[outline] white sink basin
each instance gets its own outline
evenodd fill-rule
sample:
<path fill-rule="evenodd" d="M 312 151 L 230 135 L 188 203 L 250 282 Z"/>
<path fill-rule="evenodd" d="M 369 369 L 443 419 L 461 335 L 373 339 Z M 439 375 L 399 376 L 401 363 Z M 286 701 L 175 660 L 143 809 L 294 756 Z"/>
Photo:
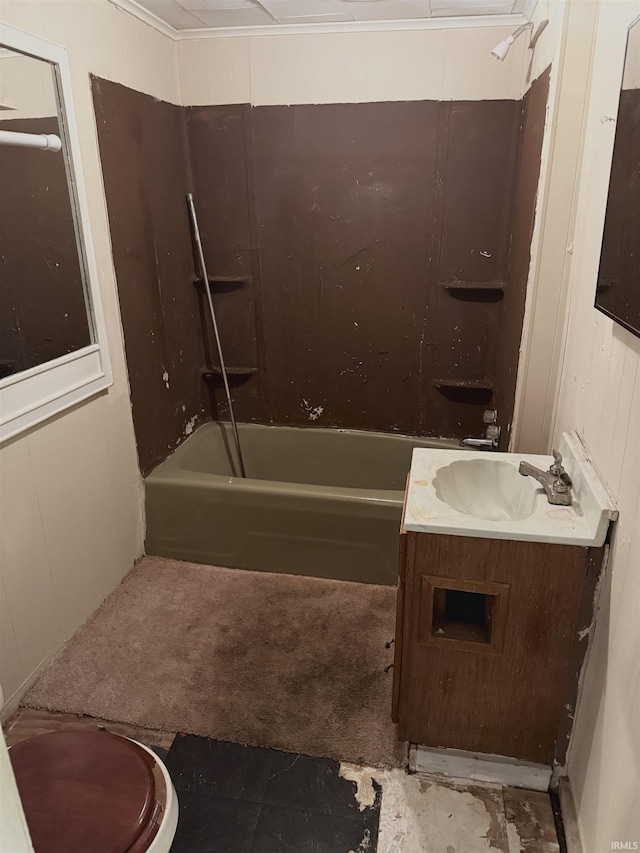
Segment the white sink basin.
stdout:
<path fill-rule="evenodd" d="M 542 487 L 533 478 L 519 475 L 519 461 L 526 461 L 546 472 L 553 460 L 551 456 L 545 456 L 477 451 L 416 448 L 413 452 L 404 520 L 404 528 L 411 531 L 450 534 L 475 537 L 532 541 L 599 547 L 604 543 L 609 523 L 617 517 L 617 511 L 604 485 L 599 479 L 576 432 L 563 435 L 558 448 L 563 458 L 563 464 L 572 481 L 572 506 L 551 505 Z"/>
<path fill-rule="evenodd" d="M 530 517 L 535 510 L 536 492 L 514 466 L 505 461 L 486 458 L 475 458 L 458 460 L 438 469 L 433 484 L 437 498 L 461 514 L 491 521 L 519 521 Z"/>

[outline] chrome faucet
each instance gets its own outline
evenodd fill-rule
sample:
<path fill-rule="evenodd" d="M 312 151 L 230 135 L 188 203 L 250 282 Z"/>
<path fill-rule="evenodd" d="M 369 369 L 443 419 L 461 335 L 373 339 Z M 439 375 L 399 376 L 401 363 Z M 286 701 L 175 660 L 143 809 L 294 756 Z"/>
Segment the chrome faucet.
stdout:
<path fill-rule="evenodd" d="M 497 411 L 493 410 L 486 410 L 483 415 L 483 420 L 487 425 L 484 438 L 466 437 L 460 441 L 460 447 L 484 448 L 491 450 L 497 450 L 499 443 L 501 431 L 501 427 L 497 425 Z"/>
<path fill-rule="evenodd" d="M 522 476 L 531 476 L 541 484 L 547 496 L 548 502 L 555 505 L 570 506 L 572 502 L 571 488 L 572 482 L 562 464 L 562 456 L 558 451 L 553 450 L 554 462 L 546 473 L 525 461 L 520 461 L 519 472 Z"/>
<path fill-rule="evenodd" d="M 497 450 L 499 439 L 499 432 L 498 435 L 493 438 L 479 438 L 469 437 L 463 438 L 460 442 L 460 447 L 467 447 L 493 450 Z"/>

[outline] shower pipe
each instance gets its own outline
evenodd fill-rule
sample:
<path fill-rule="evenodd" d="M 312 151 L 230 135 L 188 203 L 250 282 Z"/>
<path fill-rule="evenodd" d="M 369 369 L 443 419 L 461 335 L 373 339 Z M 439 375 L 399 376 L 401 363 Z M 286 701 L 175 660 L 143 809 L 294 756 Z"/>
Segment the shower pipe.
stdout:
<path fill-rule="evenodd" d="M 246 474 L 236 421 L 235 419 L 225 363 L 217 323 L 205 261 L 200 235 L 194 201 L 192 192 L 186 195 L 194 235 L 201 275 L 207 297 L 214 333 L 221 372 L 228 404 L 233 434 L 238 457 L 241 476 L 245 478 Z"/>
<path fill-rule="evenodd" d="M 0 130 L 0 144 L 21 147 L 32 148 L 56 152 L 61 150 L 62 145 L 60 137 L 54 134 L 34 134 L 14 131 Z"/>

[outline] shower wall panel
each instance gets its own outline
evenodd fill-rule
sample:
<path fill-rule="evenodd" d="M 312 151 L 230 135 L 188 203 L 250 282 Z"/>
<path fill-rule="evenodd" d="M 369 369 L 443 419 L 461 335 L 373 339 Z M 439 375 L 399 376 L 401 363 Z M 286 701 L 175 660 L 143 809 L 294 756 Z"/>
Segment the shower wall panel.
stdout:
<path fill-rule="evenodd" d="M 429 350 L 423 352 L 423 374 L 427 377 L 423 389 L 424 428 L 428 435 L 462 436 L 483 434 L 483 410 L 495 407 L 497 393 L 496 360 L 502 329 L 503 296 L 508 286 L 510 233 L 515 167 L 517 161 L 520 103 L 511 101 L 481 101 L 440 104 L 438 171 L 441 200 L 441 221 L 435 225 L 433 238 L 438 258 L 436 276 L 431 285 L 429 304 L 425 319 Z"/>
<path fill-rule="evenodd" d="M 179 108 L 96 78 L 93 87 L 141 466 L 146 474 L 202 420 L 228 416 L 201 283 L 194 288 L 194 258 L 184 197 L 194 191 L 211 285 L 238 419 L 270 424 L 351 428 L 454 437 L 483 433 L 482 410 L 498 405 L 500 423 L 512 409 L 539 161 L 539 137 L 547 92 L 536 84 L 524 105 L 517 101 L 437 102 L 433 101 L 252 107 L 245 105 Z M 519 263 L 516 284 L 510 264 Z M 511 251 L 513 221 L 516 255 Z"/>
<path fill-rule="evenodd" d="M 225 361 L 228 366 L 247 371 L 230 376 L 237 417 L 241 420 L 261 419 L 264 370 L 259 370 L 260 314 L 256 312 L 255 301 L 258 296 L 259 258 L 252 230 L 253 205 L 251 195 L 249 166 L 251 161 L 246 150 L 251 138 L 246 129 L 250 114 L 245 105 L 187 109 L 189 154 L 194 178 L 194 192 L 201 237 L 209 275 L 213 299 Z M 210 383 L 211 411 L 214 418 L 228 418 L 228 409 L 221 379 L 217 378 Z M 216 364 L 215 345 L 210 321 L 207 316 L 205 335 L 210 361 Z"/>
<path fill-rule="evenodd" d="M 256 370 L 236 380 L 235 396 L 240 419 L 303 426 L 317 425 L 454 436 L 482 431 L 482 409 L 494 399 L 496 357 L 502 312 L 502 295 L 508 272 L 511 215 L 521 104 L 515 101 L 437 103 L 425 101 L 280 107 L 198 107 L 186 111 L 195 189 L 205 213 L 213 274 L 219 277 L 248 276 L 232 297 L 217 296 L 225 317 L 225 336 L 243 366 Z M 446 287 L 452 282 L 471 287 L 464 294 Z M 478 283 L 493 286 L 498 279 L 499 290 L 477 290 Z"/>
<path fill-rule="evenodd" d="M 512 424 L 521 338 L 531 257 L 531 242 L 535 223 L 537 194 L 540 172 L 540 165 L 551 70 L 547 70 L 533 82 L 523 101 L 519 159 L 515 185 L 515 198 L 512 228 L 510 272 L 504 300 L 500 340 L 497 363 L 497 405 L 503 430 L 501 449 L 507 449 Z"/>
<path fill-rule="evenodd" d="M 421 430 L 419 402 L 422 396 L 421 345 L 435 263 L 431 233 L 436 212 L 436 156 L 438 132 L 438 104 L 431 102 L 257 108 L 253 112 L 256 222 L 260 243 L 260 265 L 265 353 L 267 419 L 279 424 L 310 424 L 417 433 Z"/>
<path fill-rule="evenodd" d="M 193 257 L 185 195 L 191 189 L 184 135 L 184 110 L 118 84 L 93 77 L 92 88 L 124 337 L 135 431 L 142 474 L 146 474 L 161 461 L 201 422 L 209 418 L 208 393 L 200 378 L 205 356 L 201 307 L 194 281 Z"/>

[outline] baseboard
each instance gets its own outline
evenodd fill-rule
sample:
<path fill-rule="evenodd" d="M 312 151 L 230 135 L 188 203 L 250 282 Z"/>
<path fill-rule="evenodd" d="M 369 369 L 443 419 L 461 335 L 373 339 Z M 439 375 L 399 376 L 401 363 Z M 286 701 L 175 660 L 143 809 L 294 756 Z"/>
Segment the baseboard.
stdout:
<path fill-rule="evenodd" d="M 455 779 L 488 783 L 495 783 L 507 786 L 525 788 L 530 790 L 547 791 L 550 783 L 552 770 L 550 766 L 529 763 L 502 756 L 474 753 L 452 749 L 439 749 L 411 744 L 409 760 L 410 772 L 442 775 Z"/>
<path fill-rule="evenodd" d="M 566 844 L 567 853 L 583 853 L 583 848 L 576 806 L 571 789 L 569 780 L 566 776 L 559 780 L 558 791 Z"/>
<path fill-rule="evenodd" d="M 13 715 L 18 708 L 22 698 L 40 676 L 43 671 L 51 662 L 53 655 L 47 655 L 25 680 L 4 703 L 0 712 L 0 718 L 3 724 L 7 719 Z"/>

